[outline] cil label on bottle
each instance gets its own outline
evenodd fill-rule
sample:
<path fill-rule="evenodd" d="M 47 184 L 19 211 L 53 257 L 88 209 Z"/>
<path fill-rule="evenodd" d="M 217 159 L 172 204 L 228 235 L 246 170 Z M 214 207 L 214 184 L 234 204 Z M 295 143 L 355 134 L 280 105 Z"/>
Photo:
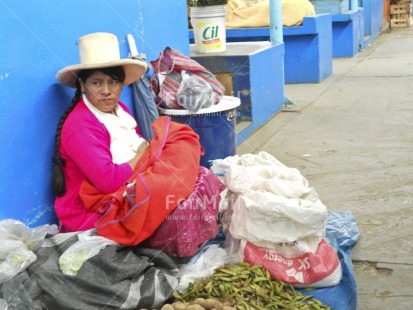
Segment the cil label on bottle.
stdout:
<path fill-rule="evenodd" d="M 194 40 L 197 48 L 199 52 L 217 52 L 225 50 L 225 23 L 215 21 L 211 21 L 207 22 L 205 21 L 195 23 L 194 32 L 195 36 Z"/>

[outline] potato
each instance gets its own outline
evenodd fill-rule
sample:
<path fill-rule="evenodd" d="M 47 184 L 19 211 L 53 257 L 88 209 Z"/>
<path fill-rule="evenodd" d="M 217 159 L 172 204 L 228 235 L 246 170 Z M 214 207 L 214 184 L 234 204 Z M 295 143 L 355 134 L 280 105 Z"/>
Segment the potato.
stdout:
<path fill-rule="evenodd" d="M 176 302 L 172 304 L 174 308 L 174 310 L 183 310 L 187 309 L 187 308 L 186 304 L 185 304 L 181 302 Z"/>
<path fill-rule="evenodd" d="M 205 299 L 203 298 L 197 298 L 191 302 L 189 303 L 192 304 L 197 304 L 202 306 L 205 307 L 203 304 L 205 303 Z"/>
<path fill-rule="evenodd" d="M 190 304 L 192 305 L 188 305 L 186 308 L 186 310 L 205 310 L 205 308 L 200 305 L 196 304 Z"/>
<path fill-rule="evenodd" d="M 161 309 L 162 310 L 174 310 L 174 306 L 173 306 L 169 304 L 165 304 Z"/>
<path fill-rule="evenodd" d="M 207 298 L 209 299 L 205 299 L 197 303 L 200 305 L 204 308 L 208 310 L 216 309 L 220 309 L 222 305 L 220 301 L 216 300 L 217 299 Z M 198 298 L 197 300 L 199 300 Z"/>
<path fill-rule="evenodd" d="M 228 306 L 235 307 L 235 306 L 237 303 L 235 299 L 233 298 L 229 299 L 228 299 L 223 302 L 223 305 Z"/>

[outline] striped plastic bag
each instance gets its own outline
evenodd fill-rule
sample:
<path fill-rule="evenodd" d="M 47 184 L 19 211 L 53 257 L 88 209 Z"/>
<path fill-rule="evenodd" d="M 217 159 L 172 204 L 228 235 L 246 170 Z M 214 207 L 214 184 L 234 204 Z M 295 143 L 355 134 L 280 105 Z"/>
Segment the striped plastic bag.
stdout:
<path fill-rule="evenodd" d="M 205 80 L 213 88 L 213 96 L 212 100 L 214 104 L 218 104 L 225 92 L 225 89 L 221 82 L 210 72 L 196 61 L 189 57 L 184 55 L 180 52 L 170 47 L 166 47 L 160 55 L 159 58 L 150 62 L 153 68 L 153 73 L 150 82 L 150 87 L 152 95 L 159 108 L 164 109 L 185 109 L 178 101 L 176 95 L 183 79 L 181 72 L 184 70 L 189 73 L 197 76 Z"/>

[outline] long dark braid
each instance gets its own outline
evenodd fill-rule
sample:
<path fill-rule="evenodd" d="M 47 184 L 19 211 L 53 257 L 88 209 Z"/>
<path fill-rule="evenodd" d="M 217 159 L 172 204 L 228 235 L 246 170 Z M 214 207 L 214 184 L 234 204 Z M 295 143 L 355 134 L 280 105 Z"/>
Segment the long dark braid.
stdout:
<path fill-rule="evenodd" d="M 76 91 L 74 97 L 72 98 L 70 106 L 65 110 L 60 119 L 58 124 L 55 136 L 55 150 L 54 155 L 52 158 L 53 167 L 52 176 L 52 188 L 54 195 L 58 197 L 63 196 L 66 192 L 65 176 L 64 175 L 63 168 L 66 164 L 66 160 L 60 156 L 59 152 L 60 148 L 60 141 L 61 131 L 64 123 L 66 119 L 70 113 L 74 108 L 79 101 L 82 94 L 78 80 L 76 83 Z"/>
<path fill-rule="evenodd" d="M 85 82 L 94 72 L 99 71 L 104 73 L 117 80 L 122 83 L 124 82 L 125 78 L 125 74 L 123 69 L 120 65 L 115 67 L 104 68 L 94 69 L 89 69 L 83 70 L 78 73 L 76 81 L 76 91 L 74 96 L 71 101 L 71 105 L 67 108 L 61 117 L 58 124 L 55 136 L 55 152 L 52 158 L 53 168 L 51 180 L 52 180 L 52 189 L 55 196 L 58 197 L 63 196 L 66 192 L 65 176 L 64 175 L 63 168 L 66 164 L 66 160 L 60 156 L 59 152 L 60 148 L 61 132 L 64 123 L 66 119 L 71 112 L 79 101 L 82 95 L 79 79 Z"/>

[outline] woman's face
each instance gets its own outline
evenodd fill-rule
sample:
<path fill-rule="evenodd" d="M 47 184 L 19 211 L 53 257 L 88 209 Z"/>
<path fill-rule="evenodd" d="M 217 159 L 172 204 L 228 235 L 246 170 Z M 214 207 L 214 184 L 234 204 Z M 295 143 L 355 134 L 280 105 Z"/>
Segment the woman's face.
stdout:
<path fill-rule="evenodd" d="M 102 72 L 97 71 L 90 75 L 85 82 L 80 81 L 81 91 L 85 94 L 87 98 L 94 107 L 103 112 L 112 113 L 119 100 L 121 94 L 122 88 L 122 83 L 116 80 Z"/>

